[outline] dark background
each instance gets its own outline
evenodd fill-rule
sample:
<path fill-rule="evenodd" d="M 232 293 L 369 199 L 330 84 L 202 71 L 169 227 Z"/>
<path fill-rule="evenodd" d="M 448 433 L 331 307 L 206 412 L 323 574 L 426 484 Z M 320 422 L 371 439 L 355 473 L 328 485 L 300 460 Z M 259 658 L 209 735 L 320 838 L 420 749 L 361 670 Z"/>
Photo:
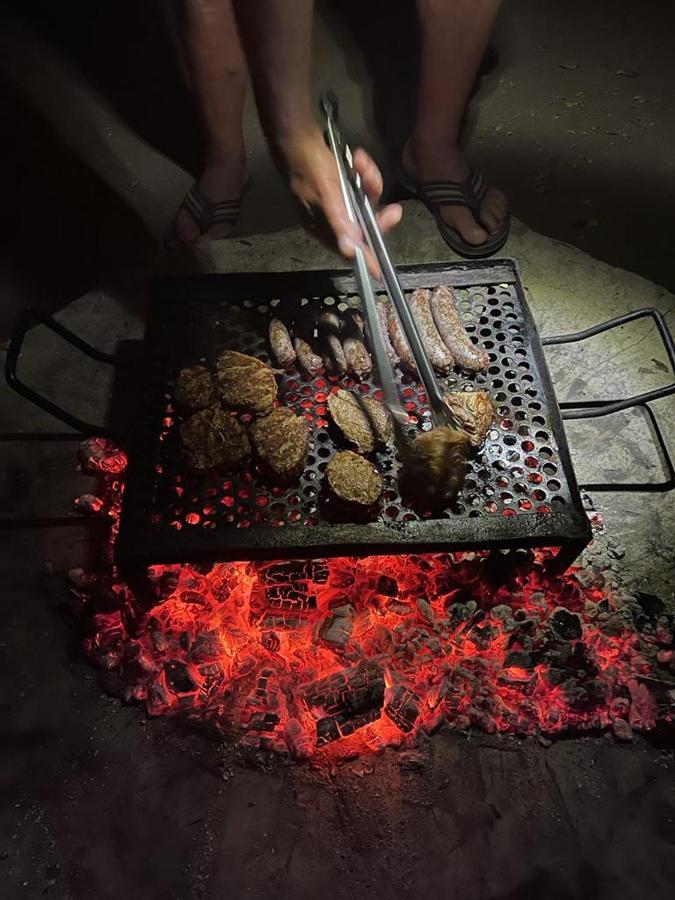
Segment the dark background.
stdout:
<path fill-rule="evenodd" d="M 503 6 L 493 42 L 499 58 L 497 69 L 484 80 L 467 118 L 465 134 L 472 160 L 511 195 L 514 213 L 533 229 L 576 245 L 598 257 L 675 289 L 673 235 L 675 190 L 675 119 L 673 109 L 675 6 L 658 0 L 568 0 L 511 0 Z M 0 149 L 0 164 L 4 172 L 1 281 L 3 288 L 2 332 L 7 331 L 14 312 L 29 299 L 53 308 L 107 279 L 121 278 L 155 261 L 162 234 L 152 234 L 133 209 L 61 139 L 56 129 L 31 106 L 29 93 L 0 67 L 0 107 L 6 133 Z M 198 120 L 179 58 L 180 2 L 145 0 L 91 3 L 80 0 L 58 5 L 44 0 L 6 0 L 4 9 L 42 37 L 143 140 L 196 176 L 199 171 L 200 141 Z M 381 165 L 389 172 L 412 115 L 417 52 L 414 3 L 381 1 L 323 0 L 319 12 L 341 42 L 347 70 L 357 77 L 363 62 L 373 78 L 373 121 L 387 151 Z M 244 234 L 280 228 L 295 222 L 292 205 L 275 206 L 253 189 L 246 210 Z"/>

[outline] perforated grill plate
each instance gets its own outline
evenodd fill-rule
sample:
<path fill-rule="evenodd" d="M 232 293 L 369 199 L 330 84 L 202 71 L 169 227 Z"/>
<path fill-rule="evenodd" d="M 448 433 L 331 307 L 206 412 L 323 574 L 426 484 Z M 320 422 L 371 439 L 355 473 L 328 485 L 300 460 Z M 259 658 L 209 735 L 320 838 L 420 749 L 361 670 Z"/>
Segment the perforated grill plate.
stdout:
<path fill-rule="evenodd" d="M 398 490 L 400 463 L 393 449 L 372 457 L 385 479 L 385 489 L 379 518 L 366 524 L 333 521 L 321 494 L 325 468 L 335 451 L 347 447 L 330 422 L 326 403 L 330 392 L 342 386 L 382 400 L 377 378 L 362 382 L 290 371 L 279 379 L 279 400 L 309 422 L 311 439 L 307 465 L 299 481 L 290 488 L 274 487 L 251 466 L 231 475 L 194 475 L 186 467 L 178 436 L 179 417 L 173 409 L 172 388 L 180 368 L 201 362 L 212 366 L 222 349 L 236 349 L 270 362 L 267 328 L 273 309 L 292 319 L 307 319 L 310 305 L 343 311 L 359 305 L 352 278 L 344 273 L 310 273 L 245 276 L 202 276 L 162 280 L 146 336 L 146 413 L 131 462 L 117 551 L 126 563 L 289 555 L 389 552 L 423 546 L 429 549 L 549 544 L 584 541 L 588 528 L 572 472 L 563 429 L 537 335 L 513 262 L 501 261 L 492 264 L 414 267 L 400 272 L 403 289 L 453 284 L 463 322 L 473 341 L 489 351 L 490 364 L 487 373 L 470 377 L 457 374 L 439 380 L 447 390 L 488 390 L 498 410 L 481 453 L 472 460 L 458 503 L 439 514 L 418 508 Z M 427 397 L 412 377 L 398 373 L 402 396 L 411 417 L 411 435 L 431 427 Z"/>

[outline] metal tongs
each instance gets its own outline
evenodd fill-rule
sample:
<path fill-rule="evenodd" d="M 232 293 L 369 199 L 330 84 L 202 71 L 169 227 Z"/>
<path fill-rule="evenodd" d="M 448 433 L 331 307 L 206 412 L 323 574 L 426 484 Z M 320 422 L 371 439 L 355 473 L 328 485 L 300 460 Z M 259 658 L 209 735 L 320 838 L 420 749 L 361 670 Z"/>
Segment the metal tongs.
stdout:
<path fill-rule="evenodd" d="M 371 203 L 362 186 L 360 177 L 354 167 L 351 149 L 342 137 L 337 124 L 337 100 L 331 93 L 323 93 L 321 100 L 321 107 L 327 122 L 327 141 L 336 161 L 342 194 L 350 221 L 360 226 L 379 265 L 388 295 L 398 316 L 429 402 L 434 427 L 459 427 L 443 397 L 383 238 Z M 371 344 L 387 405 L 399 427 L 409 424 L 410 419 L 403 406 L 396 383 L 394 370 L 384 343 L 376 298 L 363 249 L 357 246 L 354 264 L 356 281 L 362 301 Z"/>

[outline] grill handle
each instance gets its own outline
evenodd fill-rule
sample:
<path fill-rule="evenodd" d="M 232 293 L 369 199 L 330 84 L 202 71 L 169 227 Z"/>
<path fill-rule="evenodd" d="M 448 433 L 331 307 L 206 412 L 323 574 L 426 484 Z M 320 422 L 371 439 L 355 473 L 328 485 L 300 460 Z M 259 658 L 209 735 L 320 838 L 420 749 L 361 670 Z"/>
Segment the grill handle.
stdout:
<path fill-rule="evenodd" d="M 60 421 L 75 429 L 82 436 L 99 435 L 119 441 L 120 436 L 114 431 L 103 426 L 91 424 L 68 412 L 23 382 L 17 374 L 17 366 L 27 332 L 31 325 L 39 322 L 86 355 L 97 361 L 112 365 L 116 363 L 115 356 L 99 350 L 88 343 L 51 317 L 28 306 L 20 315 L 15 326 L 6 355 L 5 376 L 7 384 L 19 394 Z"/>
<path fill-rule="evenodd" d="M 670 491 L 675 485 L 675 468 L 663 435 L 649 402 L 675 393 L 675 380 L 669 385 L 628 398 L 614 401 L 595 400 L 587 401 L 568 401 L 559 403 L 562 419 L 567 420 L 597 418 L 631 408 L 640 408 L 648 418 L 668 476 L 665 481 L 653 483 L 617 483 L 581 484 L 584 489 L 597 491 L 658 492 Z M 670 363 L 671 371 L 675 374 L 675 344 L 664 315 L 655 308 L 644 308 L 620 316 L 579 332 L 542 338 L 541 342 L 544 347 L 578 342 L 641 318 L 651 318 L 658 329 Z"/>

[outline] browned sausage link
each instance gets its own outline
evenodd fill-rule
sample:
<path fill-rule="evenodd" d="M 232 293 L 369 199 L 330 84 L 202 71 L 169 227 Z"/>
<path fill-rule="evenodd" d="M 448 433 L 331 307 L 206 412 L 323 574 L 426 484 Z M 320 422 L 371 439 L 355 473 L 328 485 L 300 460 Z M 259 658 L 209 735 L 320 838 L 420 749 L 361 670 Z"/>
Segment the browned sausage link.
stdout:
<path fill-rule="evenodd" d="M 294 347 L 301 368 L 311 376 L 317 375 L 321 370 L 323 366 L 323 359 L 315 353 L 307 342 L 301 338 L 297 337 L 294 340 Z"/>
<path fill-rule="evenodd" d="M 290 368 L 295 362 L 296 356 L 288 329 L 284 323 L 278 319 L 272 318 L 269 324 L 269 339 L 273 355 L 276 359 L 279 365 L 285 368 Z"/>
<path fill-rule="evenodd" d="M 405 338 L 404 333 L 392 303 L 387 303 L 387 322 L 391 343 L 394 350 L 398 356 L 403 367 L 412 372 L 417 372 L 413 356 Z"/>
<path fill-rule="evenodd" d="M 454 358 L 444 344 L 435 324 L 430 307 L 430 291 L 422 289 L 416 289 L 412 294 L 409 301 L 409 305 L 428 358 L 435 370 L 440 373 L 445 374 L 451 371 L 454 366 Z"/>
<path fill-rule="evenodd" d="M 349 311 L 345 316 L 342 331 L 343 336 L 342 345 L 344 353 L 350 373 L 359 380 L 366 378 L 372 371 L 373 364 L 363 339 L 364 322 L 360 314 L 355 311 Z"/>
<path fill-rule="evenodd" d="M 389 338 L 387 318 L 387 308 L 384 302 L 377 302 L 378 315 L 380 323 L 380 330 L 385 348 L 392 366 L 396 366 L 400 362 L 398 355 L 394 349 Z"/>
<path fill-rule="evenodd" d="M 459 368 L 468 372 L 482 372 L 488 367 L 489 358 L 487 353 L 473 344 L 461 321 L 451 289 L 445 286 L 441 286 L 434 289 L 431 298 L 431 308 L 434 321 L 441 336 L 449 350 L 453 355 Z"/>
<path fill-rule="evenodd" d="M 319 332 L 325 342 L 327 350 L 332 362 L 330 369 L 331 373 L 342 375 L 346 374 L 348 370 L 348 365 L 339 336 L 340 326 L 340 320 L 336 313 L 326 310 L 319 317 Z"/>

